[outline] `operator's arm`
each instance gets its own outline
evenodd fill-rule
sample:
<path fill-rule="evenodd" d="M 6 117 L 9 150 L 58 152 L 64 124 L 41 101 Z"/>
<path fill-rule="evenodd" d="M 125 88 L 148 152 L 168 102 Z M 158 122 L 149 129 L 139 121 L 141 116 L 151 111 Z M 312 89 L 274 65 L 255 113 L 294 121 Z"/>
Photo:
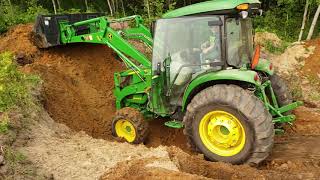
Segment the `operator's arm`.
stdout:
<path fill-rule="evenodd" d="M 207 48 L 204 48 L 203 51 L 204 54 L 206 54 L 215 48 L 215 45 L 211 45 Z"/>
<path fill-rule="evenodd" d="M 209 53 L 211 51 L 215 48 L 216 48 L 216 37 L 210 37 L 210 41 L 208 41 L 207 40 L 206 45 L 203 49 L 202 47 L 202 52 L 205 54 Z"/>

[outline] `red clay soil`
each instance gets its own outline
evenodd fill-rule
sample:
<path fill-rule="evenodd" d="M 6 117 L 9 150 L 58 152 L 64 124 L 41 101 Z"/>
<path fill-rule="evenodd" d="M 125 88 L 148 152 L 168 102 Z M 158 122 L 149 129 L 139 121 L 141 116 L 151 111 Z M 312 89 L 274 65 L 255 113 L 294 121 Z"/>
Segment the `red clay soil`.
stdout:
<path fill-rule="evenodd" d="M 64 124 L 77 131 L 83 130 L 95 138 L 112 139 L 111 132 L 111 122 L 115 112 L 115 99 L 112 92 L 114 85 L 113 74 L 120 71 L 125 68 L 122 62 L 115 59 L 113 51 L 106 46 L 101 45 L 83 44 L 75 44 L 40 50 L 31 42 L 32 23 L 27 25 L 19 25 L 14 27 L 0 39 L 0 52 L 6 51 L 10 51 L 14 53 L 18 56 L 17 60 L 23 65 L 22 70 L 28 72 L 39 74 L 43 80 L 43 84 L 44 106 L 54 120 Z M 186 140 L 181 130 L 172 129 L 164 126 L 164 120 L 157 120 L 150 123 L 151 133 L 146 144 L 150 147 L 156 147 L 160 145 L 175 145 L 187 150 Z M 140 49 L 142 49 L 141 44 L 133 43 Z"/>
<path fill-rule="evenodd" d="M 12 51 L 24 60 L 33 58 L 32 64 L 25 65 L 22 69 L 27 72 L 39 74 L 43 80 L 44 102 L 45 107 L 54 120 L 67 125 L 77 131 L 83 130 L 94 137 L 104 138 L 106 139 L 111 138 L 109 129 L 111 120 L 115 111 L 115 101 L 112 94 L 113 84 L 113 73 L 124 68 L 121 62 L 114 59 L 111 49 L 101 45 L 77 44 L 42 50 L 37 49 L 30 41 L 30 35 L 32 28 L 32 24 L 28 25 L 20 25 L 15 27 L 7 33 L 4 37 L 0 39 L 0 52 L 7 51 Z"/>
<path fill-rule="evenodd" d="M 303 74 L 305 74 L 313 76 L 315 78 L 316 78 L 320 79 L 320 38 L 312 40 L 308 42 L 307 41 L 307 46 L 314 46 L 316 47 L 314 51 L 313 55 L 312 55 L 308 58 L 305 60 L 305 64 L 302 70 L 303 70 Z"/>

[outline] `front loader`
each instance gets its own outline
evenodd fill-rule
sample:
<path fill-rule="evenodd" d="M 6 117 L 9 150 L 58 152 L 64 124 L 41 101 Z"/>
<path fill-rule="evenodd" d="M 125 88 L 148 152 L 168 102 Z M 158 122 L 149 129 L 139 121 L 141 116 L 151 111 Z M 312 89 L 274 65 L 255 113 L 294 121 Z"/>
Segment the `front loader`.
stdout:
<path fill-rule="evenodd" d="M 272 63 L 268 60 L 260 57 L 260 48 L 258 44 L 254 49 L 251 18 L 261 13 L 259 0 L 212 0 L 177 9 L 166 14 L 160 19 L 152 23 L 150 30 L 143 25 L 143 19 L 139 16 L 132 16 L 119 19 L 110 19 L 100 14 L 95 14 L 39 16 L 34 29 L 34 39 L 39 48 L 47 48 L 58 45 L 62 46 L 72 43 L 88 43 L 103 44 L 113 49 L 126 65 L 127 70 L 114 74 L 116 104 L 117 112 L 112 124 L 113 135 L 132 143 L 142 143 L 146 140 L 148 133 L 148 123 L 145 119 L 167 118 L 166 126 L 174 128 L 183 128 L 189 144 L 194 150 L 204 154 L 209 160 L 228 162 L 234 164 L 258 164 L 267 158 L 272 149 L 275 130 L 284 123 L 292 123 L 296 117 L 290 113 L 303 102 L 293 102 L 285 84 L 275 73 Z M 132 40 L 139 41 L 152 50 L 152 59 L 136 49 L 130 42 Z M 125 23 L 130 26 L 123 28 L 112 28 L 113 23 Z M 75 21 L 77 16 L 80 21 Z"/>

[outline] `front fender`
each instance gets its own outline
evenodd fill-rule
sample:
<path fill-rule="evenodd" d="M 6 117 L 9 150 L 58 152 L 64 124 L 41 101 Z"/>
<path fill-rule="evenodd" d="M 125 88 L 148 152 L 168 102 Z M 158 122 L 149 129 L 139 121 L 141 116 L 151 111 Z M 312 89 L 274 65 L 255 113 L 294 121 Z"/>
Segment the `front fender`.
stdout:
<path fill-rule="evenodd" d="M 188 103 L 189 97 L 191 94 L 193 90 L 198 89 L 196 88 L 206 83 L 212 81 L 219 81 L 223 80 L 228 81 L 232 80 L 233 81 L 238 81 L 246 83 L 255 84 L 253 85 L 259 86 L 261 85 L 261 81 L 255 81 L 254 78 L 257 73 L 257 72 L 249 70 L 233 69 L 229 70 L 223 70 L 214 72 L 210 72 L 205 74 L 200 75 L 194 78 L 188 86 L 185 91 L 182 102 L 182 110 L 184 111 Z"/>

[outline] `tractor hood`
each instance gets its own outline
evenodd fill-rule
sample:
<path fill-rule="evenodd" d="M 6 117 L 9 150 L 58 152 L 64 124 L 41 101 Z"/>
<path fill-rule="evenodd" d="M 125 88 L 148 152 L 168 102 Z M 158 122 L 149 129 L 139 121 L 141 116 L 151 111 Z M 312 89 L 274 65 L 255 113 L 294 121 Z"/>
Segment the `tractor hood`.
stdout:
<path fill-rule="evenodd" d="M 252 5 L 255 4 L 260 5 L 260 1 L 258 0 L 210 0 L 212 1 L 208 1 L 195 4 L 181 8 L 171 11 L 163 15 L 163 18 L 172 18 L 190 15 L 211 13 L 215 15 L 214 11 L 215 12 L 226 10 L 231 10 L 236 9 L 237 6 L 243 4 L 248 4 Z"/>

